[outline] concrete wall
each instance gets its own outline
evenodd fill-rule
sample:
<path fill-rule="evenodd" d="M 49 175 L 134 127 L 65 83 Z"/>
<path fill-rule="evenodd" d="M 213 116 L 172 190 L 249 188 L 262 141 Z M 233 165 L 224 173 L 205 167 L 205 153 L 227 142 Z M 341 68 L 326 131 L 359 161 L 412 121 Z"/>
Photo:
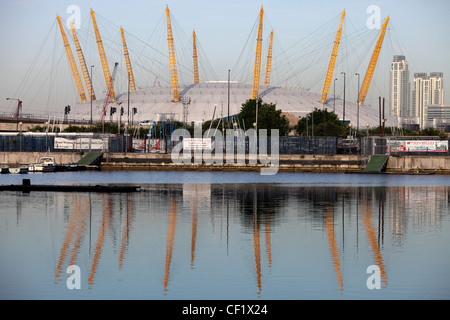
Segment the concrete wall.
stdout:
<path fill-rule="evenodd" d="M 32 163 L 36 163 L 40 157 L 48 155 L 46 153 L 32 152 L 0 152 L 0 164 L 13 165 L 27 165 Z M 50 153 L 59 165 L 62 165 L 79 161 L 82 157 L 81 153 L 63 152 Z"/>
<path fill-rule="evenodd" d="M 345 155 L 280 155 L 279 160 L 280 168 L 288 169 L 292 169 L 335 170 L 348 170 L 359 171 L 363 169 L 369 158 L 368 156 Z M 396 172 L 420 170 L 436 170 L 450 173 L 450 156 L 390 156 L 386 168 L 387 172 Z M 113 154 L 104 154 L 103 161 L 104 164 L 112 163 L 116 162 L 116 165 L 127 167 L 131 170 L 135 165 L 148 166 L 152 163 L 144 163 L 151 159 L 160 160 L 153 164 L 164 162 L 167 164 L 172 164 L 170 154 L 151 154 L 115 153 Z M 32 152 L 0 152 L 0 164 L 15 165 L 36 163 L 40 157 L 47 155 L 46 153 Z M 55 158 L 57 163 L 62 165 L 79 161 L 83 156 L 78 152 L 54 152 L 50 154 Z"/>
<path fill-rule="evenodd" d="M 18 122 L 1 122 L 0 120 L 0 132 L 19 132 L 20 130 L 20 126 L 19 128 Z M 45 122 L 39 123 L 32 123 L 24 122 L 22 126 L 22 132 L 25 132 L 39 125 L 39 126 L 43 127 L 45 126 Z M 58 125 L 54 125 L 59 128 L 61 127 L 62 129 L 63 130 L 68 127 L 68 124 L 56 124 Z M 53 123 L 52 123 L 49 130 L 50 132 L 52 131 Z"/>
<path fill-rule="evenodd" d="M 450 171 L 450 156 L 390 156 L 386 167 L 387 171 L 397 171 L 422 170 L 439 170 Z"/>

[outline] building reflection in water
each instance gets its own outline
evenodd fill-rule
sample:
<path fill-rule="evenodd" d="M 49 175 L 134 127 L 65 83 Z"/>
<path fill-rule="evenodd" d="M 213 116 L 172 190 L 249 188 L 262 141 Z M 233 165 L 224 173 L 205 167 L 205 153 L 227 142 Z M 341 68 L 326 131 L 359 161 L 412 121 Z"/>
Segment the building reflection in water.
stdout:
<path fill-rule="evenodd" d="M 155 185 L 140 193 L 132 194 L 64 194 L 67 223 L 56 263 L 55 284 L 65 279 L 65 271 L 68 265 L 76 264 L 80 253 L 89 251 L 89 289 L 93 288 L 97 271 L 101 262 L 106 238 L 111 237 L 118 246 L 117 255 L 118 270 L 126 269 L 127 250 L 131 241 L 140 241 L 140 237 L 134 236 L 133 222 L 138 214 L 156 208 L 155 214 L 169 214 L 167 219 L 153 221 L 167 225 L 157 225 L 160 230 L 168 230 L 165 245 L 165 256 L 162 280 L 163 294 L 167 296 L 169 289 L 169 277 L 176 244 L 188 243 L 190 252 L 189 268 L 193 270 L 204 261 L 196 259 L 196 249 L 207 244 L 199 241 L 198 234 L 220 231 L 226 237 L 227 255 L 229 254 L 229 243 L 230 229 L 236 229 L 236 224 L 241 224 L 251 237 L 252 248 L 247 248 L 252 256 L 257 296 L 261 296 L 265 277 L 269 277 L 272 264 L 273 235 L 283 231 L 282 225 L 301 218 L 315 230 L 322 230 L 326 236 L 330 258 L 330 269 L 335 275 L 337 290 L 343 295 L 345 285 L 344 278 L 346 254 L 351 254 L 363 257 L 367 253 L 373 259 L 366 264 L 379 266 L 383 288 L 388 286 L 388 267 L 384 258 L 385 228 L 388 227 L 390 243 L 395 246 L 402 246 L 411 227 L 423 230 L 440 228 L 442 212 L 448 212 L 449 198 L 449 187 L 304 187 L 284 185 L 238 184 L 227 185 L 203 184 Z M 177 221 L 182 211 L 183 222 L 188 215 L 190 224 L 189 235 L 185 232 L 176 237 Z M 210 218 L 210 224 L 200 224 L 200 219 Z M 366 245 L 360 240 L 360 233 L 364 235 Z M 181 279 L 170 279 L 175 282 Z"/>

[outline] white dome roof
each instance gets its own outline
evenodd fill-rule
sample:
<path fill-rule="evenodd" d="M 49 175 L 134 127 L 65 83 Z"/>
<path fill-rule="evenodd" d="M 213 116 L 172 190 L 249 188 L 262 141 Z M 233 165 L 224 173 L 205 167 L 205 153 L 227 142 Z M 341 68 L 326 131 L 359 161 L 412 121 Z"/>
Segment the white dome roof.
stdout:
<path fill-rule="evenodd" d="M 168 118 L 183 122 L 185 118 L 184 107 L 182 101 L 190 97 L 190 101 L 186 106 L 187 110 L 186 117 L 187 122 L 207 121 L 212 118 L 216 107 L 214 118 L 228 117 L 228 81 L 219 81 L 180 86 L 180 102 L 172 102 L 172 92 L 170 87 L 157 87 L 138 90 L 130 93 L 130 101 L 129 106 L 131 122 L 132 118 L 132 108 L 137 108 L 137 112 L 134 116 L 134 123 L 146 120 L 160 121 Z M 264 103 L 273 103 L 284 112 L 297 116 L 305 116 L 316 108 L 323 109 L 319 94 L 310 92 L 271 86 L 260 86 L 259 96 Z M 251 98 L 252 86 L 247 84 L 230 82 L 230 116 L 234 115 L 239 113 L 244 102 Z M 379 109 L 362 105 L 360 106 L 359 119 L 360 128 L 365 130 L 367 122 L 372 127 L 377 127 L 379 123 Z M 128 93 L 117 95 L 116 101 L 109 104 L 105 120 L 110 121 L 109 108 L 113 106 L 117 107 L 117 111 L 113 116 L 113 120 L 117 121 L 119 117 L 119 105 L 125 109 L 122 118 L 122 122 L 128 121 L 127 115 L 128 109 Z M 82 104 L 78 104 L 71 112 L 70 118 L 90 120 L 90 102 Z M 345 112 L 345 120 L 350 121 L 355 128 L 357 121 L 357 106 L 355 102 L 346 101 Z M 101 117 L 101 111 L 104 105 L 104 100 L 93 101 L 93 119 L 98 121 Z M 343 117 L 343 99 L 335 99 L 335 111 L 341 120 Z M 388 115 L 389 111 L 385 109 L 386 126 L 397 126 L 396 121 Z M 334 108 L 334 98 L 329 96 L 326 107 L 331 112 Z"/>

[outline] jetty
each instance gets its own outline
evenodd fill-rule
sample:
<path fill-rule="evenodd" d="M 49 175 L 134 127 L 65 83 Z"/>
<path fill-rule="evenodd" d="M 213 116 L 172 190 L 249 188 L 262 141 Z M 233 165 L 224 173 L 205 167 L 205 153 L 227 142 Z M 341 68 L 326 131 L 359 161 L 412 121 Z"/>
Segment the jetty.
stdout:
<path fill-rule="evenodd" d="M 136 192 L 141 190 L 141 186 L 131 185 L 113 185 L 109 184 L 105 185 L 45 185 L 33 185 L 30 183 L 30 179 L 23 179 L 21 185 L 0 185 L 0 191 L 17 191 L 26 192 L 37 191 L 70 192 L 86 192 L 109 193 L 127 193 Z"/>

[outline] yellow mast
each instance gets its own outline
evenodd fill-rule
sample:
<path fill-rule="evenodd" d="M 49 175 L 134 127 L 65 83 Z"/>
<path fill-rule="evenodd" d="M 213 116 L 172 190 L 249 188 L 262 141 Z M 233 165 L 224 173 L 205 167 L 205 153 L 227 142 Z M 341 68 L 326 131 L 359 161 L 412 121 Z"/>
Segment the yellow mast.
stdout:
<path fill-rule="evenodd" d="M 196 41 L 196 37 L 195 30 L 193 32 L 193 60 L 194 78 L 194 83 L 199 83 L 199 77 L 198 62 L 198 58 Z"/>
<path fill-rule="evenodd" d="M 125 37 L 123 28 L 121 26 L 121 31 L 122 41 L 125 59 L 126 63 L 127 71 L 130 83 L 130 91 L 135 91 L 135 85 L 134 78 L 132 70 L 131 64 L 127 47 Z"/>
<path fill-rule="evenodd" d="M 82 104 L 83 103 L 87 102 L 83 85 L 82 84 L 78 70 L 75 61 L 68 40 L 61 22 L 61 18 L 57 15 L 57 19 L 63 40 L 64 45 L 69 62 L 75 82 Z"/>
<path fill-rule="evenodd" d="M 272 29 L 270 36 L 270 40 L 269 45 L 267 58 L 266 69 L 264 85 L 269 86 L 270 84 L 271 71 L 272 57 L 273 36 L 273 31 Z"/>
<path fill-rule="evenodd" d="M 252 99 L 257 99 L 259 94 L 260 73 L 261 65 L 261 60 L 262 42 L 263 20 L 263 7 L 261 7 L 259 21 L 258 35 L 257 42 L 255 58 L 254 70 L 253 81 L 252 95 Z"/>
<path fill-rule="evenodd" d="M 94 12 L 91 8 L 91 15 L 94 28 L 96 37 L 96 40 L 100 57 L 104 75 L 105 80 L 108 90 L 111 90 L 111 94 L 110 99 L 111 101 L 115 101 L 115 94 L 113 84 L 111 78 L 109 69 L 105 53 L 100 35 L 97 25 Z"/>
<path fill-rule="evenodd" d="M 326 103 L 334 71 L 340 41 L 345 14 L 345 10 L 341 13 L 341 18 L 338 30 L 336 36 L 332 52 L 330 59 L 326 77 L 320 102 L 324 104 L 325 103 Z"/>
<path fill-rule="evenodd" d="M 378 58 L 382 45 L 389 20 L 389 15 L 385 20 L 384 24 L 383 25 L 375 48 L 369 65 L 362 85 L 358 100 L 358 104 L 360 105 L 364 103 L 370 84 L 376 65 Z"/>
<path fill-rule="evenodd" d="M 71 22 L 71 28 L 76 49 L 81 67 L 88 92 L 90 99 L 95 100 L 96 100 L 95 93 L 93 90 L 90 77 L 88 73 L 83 53 L 76 34 L 73 22 Z"/>
<path fill-rule="evenodd" d="M 173 99 L 174 102 L 178 102 L 179 100 L 178 77 L 177 74 L 177 69 L 175 53 L 174 46 L 170 16 L 170 12 L 168 6 L 166 6 L 167 31 L 168 43 L 170 66 L 171 79 Z"/>

